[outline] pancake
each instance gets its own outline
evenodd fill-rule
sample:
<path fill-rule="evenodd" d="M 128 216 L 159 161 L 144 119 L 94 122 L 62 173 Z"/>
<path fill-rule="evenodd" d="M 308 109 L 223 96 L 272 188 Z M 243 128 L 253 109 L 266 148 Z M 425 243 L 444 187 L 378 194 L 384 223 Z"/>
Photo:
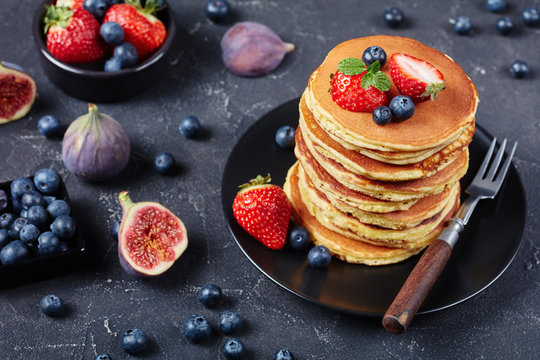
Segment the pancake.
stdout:
<path fill-rule="evenodd" d="M 393 36 L 372 36 L 345 41 L 333 49 L 310 79 L 306 96 L 307 105 L 315 117 L 326 131 L 347 142 L 359 147 L 385 151 L 419 151 L 449 144 L 457 139 L 467 124 L 473 121 L 479 99 L 475 86 L 460 67 L 448 56 L 413 39 Z M 328 91 L 330 76 L 336 72 L 338 62 L 345 58 L 352 57 L 361 58 L 363 50 L 374 45 L 382 47 L 390 57 L 394 53 L 404 53 L 426 61 L 434 65 L 444 76 L 446 89 L 440 92 L 438 100 L 417 103 L 415 113 L 411 119 L 401 122 L 392 122 L 385 126 L 379 126 L 374 123 L 370 113 L 358 113 L 345 110 L 334 103 Z M 389 99 L 399 94 L 393 82 L 387 95 Z M 388 64 L 381 69 L 388 74 Z"/>

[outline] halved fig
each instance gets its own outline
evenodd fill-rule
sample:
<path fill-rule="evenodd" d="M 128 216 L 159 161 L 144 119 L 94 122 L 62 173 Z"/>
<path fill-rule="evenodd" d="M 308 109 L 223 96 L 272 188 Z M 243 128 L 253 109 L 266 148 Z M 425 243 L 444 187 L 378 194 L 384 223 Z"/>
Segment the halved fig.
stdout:
<path fill-rule="evenodd" d="M 0 62 L 0 125 L 21 118 L 27 114 L 31 108 L 35 99 L 36 93 L 36 84 L 33 78 L 29 75 L 23 72 L 23 69 L 16 65 L 4 62 Z"/>
<path fill-rule="evenodd" d="M 123 210 L 123 216 L 118 235 L 118 250 L 120 263 L 128 274 L 139 277 L 151 277 L 159 275 L 168 270 L 187 248 L 188 242 L 187 231 L 182 221 L 163 205 L 155 202 L 143 202 L 135 203 L 131 200 L 127 191 L 119 193 L 119 200 Z"/>

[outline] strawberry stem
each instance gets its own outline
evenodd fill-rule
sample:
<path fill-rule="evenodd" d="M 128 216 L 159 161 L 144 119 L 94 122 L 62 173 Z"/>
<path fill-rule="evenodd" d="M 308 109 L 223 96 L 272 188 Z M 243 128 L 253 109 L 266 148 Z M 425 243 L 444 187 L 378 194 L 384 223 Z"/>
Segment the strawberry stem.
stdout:
<path fill-rule="evenodd" d="M 44 32 L 46 35 L 50 27 L 55 26 L 59 26 L 65 29 L 74 12 L 68 7 L 63 6 L 45 5 L 46 11 L 44 19 L 45 26 L 44 27 Z"/>
<path fill-rule="evenodd" d="M 266 177 L 259 175 L 258 174 L 256 178 L 249 180 L 249 182 L 238 186 L 240 189 L 240 191 L 253 186 L 260 185 L 269 184 L 271 180 L 271 177 L 268 173 Z"/>

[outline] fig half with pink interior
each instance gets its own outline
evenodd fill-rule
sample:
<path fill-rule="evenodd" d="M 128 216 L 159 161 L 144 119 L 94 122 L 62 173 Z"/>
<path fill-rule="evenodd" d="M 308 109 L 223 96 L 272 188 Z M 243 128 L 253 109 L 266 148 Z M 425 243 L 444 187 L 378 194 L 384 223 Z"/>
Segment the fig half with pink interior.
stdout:
<path fill-rule="evenodd" d="M 167 271 L 182 254 L 186 250 L 188 243 L 187 231 L 182 221 L 166 207 L 156 202 L 143 202 L 135 203 L 131 200 L 127 191 L 119 193 L 119 200 L 123 210 L 123 216 L 118 235 L 118 251 L 120 263 L 128 274 L 138 277 L 151 277 L 160 275 Z"/>
<path fill-rule="evenodd" d="M 0 125 L 24 117 L 30 110 L 34 102 L 36 94 L 36 84 L 33 78 L 27 74 L 18 66 L 10 63 L 0 62 Z"/>

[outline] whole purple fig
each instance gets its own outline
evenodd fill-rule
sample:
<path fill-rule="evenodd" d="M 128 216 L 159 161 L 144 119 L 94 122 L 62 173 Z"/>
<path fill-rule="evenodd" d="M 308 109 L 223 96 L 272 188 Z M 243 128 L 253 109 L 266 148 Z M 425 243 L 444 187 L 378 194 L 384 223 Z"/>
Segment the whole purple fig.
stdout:
<path fill-rule="evenodd" d="M 235 74 L 240 76 L 253 77 L 263 75 L 268 73 L 277 67 L 283 59 L 286 53 L 293 51 L 295 47 L 293 44 L 283 42 L 279 36 L 270 28 L 262 24 L 254 22 L 240 22 L 231 27 L 224 35 L 221 41 L 222 58 L 227 68 Z"/>
<path fill-rule="evenodd" d="M 69 126 L 64 135 L 62 146 L 62 159 L 69 171 L 86 181 L 94 182 L 109 179 L 120 173 L 127 165 L 130 155 L 130 142 L 128 137 L 121 125 L 109 115 L 99 113 L 97 106 L 89 103 L 89 113 L 78 118 Z"/>

